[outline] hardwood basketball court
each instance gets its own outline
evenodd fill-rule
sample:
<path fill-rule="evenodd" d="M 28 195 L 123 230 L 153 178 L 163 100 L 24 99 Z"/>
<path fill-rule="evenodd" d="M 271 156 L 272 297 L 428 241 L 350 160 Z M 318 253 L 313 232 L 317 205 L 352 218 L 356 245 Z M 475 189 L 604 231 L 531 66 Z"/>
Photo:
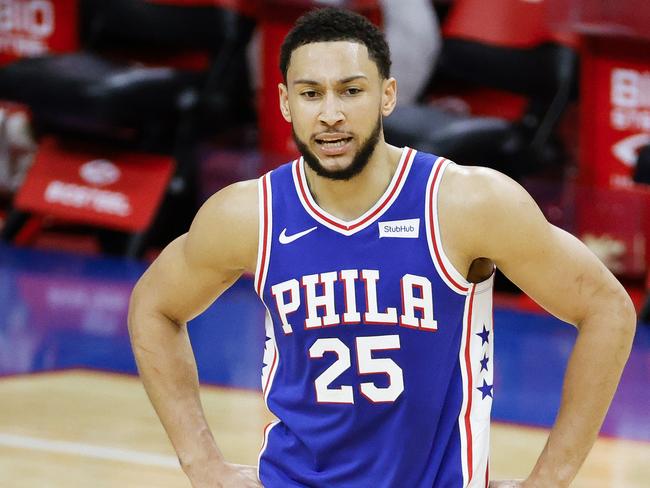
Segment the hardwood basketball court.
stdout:
<path fill-rule="evenodd" d="M 0 469 L 2 486 L 18 488 L 52 487 L 139 488 L 170 488 L 191 486 L 181 471 L 170 444 L 149 403 L 139 380 L 130 376 L 78 370 L 5 378 L 0 383 Z M 235 463 L 256 464 L 264 426 L 273 419 L 266 409 L 259 393 L 253 391 L 215 387 L 203 387 L 202 394 L 208 419 L 220 446 L 228 459 Z M 650 446 L 646 443 L 604 438 L 599 440 L 574 486 L 578 488 L 605 488 L 610 487 L 643 488 L 650 479 Z M 492 478 L 525 476 L 544 445 L 546 430 L 496 423 L 493 427 L 491 468 Z"/>

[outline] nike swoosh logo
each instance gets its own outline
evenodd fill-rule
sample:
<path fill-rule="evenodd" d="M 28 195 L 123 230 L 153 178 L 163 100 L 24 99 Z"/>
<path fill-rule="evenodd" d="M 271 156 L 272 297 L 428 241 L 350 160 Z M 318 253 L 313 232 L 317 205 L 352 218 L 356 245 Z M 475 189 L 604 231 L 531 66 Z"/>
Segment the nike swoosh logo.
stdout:
<path fill-rule="evenodd" d="M 304 236 L 317 229 L 317 225 L 311 228 L 291 235 L 286 235 L 286 228 L 284 228 L 279 236 L 279 242 L 282 244 L 288 244 Z"/>

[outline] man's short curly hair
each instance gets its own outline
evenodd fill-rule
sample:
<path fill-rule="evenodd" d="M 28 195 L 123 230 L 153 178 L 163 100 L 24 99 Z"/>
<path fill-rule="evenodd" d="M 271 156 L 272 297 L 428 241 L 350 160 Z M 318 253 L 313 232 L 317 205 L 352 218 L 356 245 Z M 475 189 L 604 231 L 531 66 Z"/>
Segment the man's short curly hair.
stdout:
<path fill-rule="evenodd" d="M 389 79 L 391 62 L 389 47 L 381 31 L 366 18 L 358 14 L 347 10 L 329 7 L 313 10 L 299 18 L 295 25 L 285 38 L 281 48 L 280 57 L 280 67 L 285 83 L 292 53 L 295 49 L 307 44 L 319 42 L 346 41 L 356 42 L 365 45 L 368 50 L 370 59 L 374 61 L 382 78 Z"/>

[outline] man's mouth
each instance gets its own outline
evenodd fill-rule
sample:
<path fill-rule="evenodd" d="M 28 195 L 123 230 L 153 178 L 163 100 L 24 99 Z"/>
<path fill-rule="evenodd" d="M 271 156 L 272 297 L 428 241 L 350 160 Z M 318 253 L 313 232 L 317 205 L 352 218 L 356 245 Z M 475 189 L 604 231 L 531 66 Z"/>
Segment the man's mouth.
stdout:
<path fill-rule="evenodd" d="M 315 139 L 316 143 L 324 149 L 335 149 L 343 147 L 346 143 L 352 140 L 352 137 L 345 137 L 316 137 Z"/>

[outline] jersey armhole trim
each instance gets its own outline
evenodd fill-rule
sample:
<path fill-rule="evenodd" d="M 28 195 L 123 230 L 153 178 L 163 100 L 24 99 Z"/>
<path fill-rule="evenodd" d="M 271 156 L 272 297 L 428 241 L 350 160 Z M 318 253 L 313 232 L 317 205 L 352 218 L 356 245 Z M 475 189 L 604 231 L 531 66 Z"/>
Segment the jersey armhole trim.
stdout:
<path fill-rule="evenodd" d="M 427 185 L 425 201 L 425 219 L 428 245 L 431 257 L 438 273 L 451 290 L 463 295 L 467 295 L 472 285 L 452 264 L 445 252 L 442 243 L 438 214 L 438 197 L 440 184 L 445 170 L 451 162 L 445 158 L 439 157 L 434 164 L 431 171 Z"/>
<path fill-rule="evenodd" d="M 463 388 L 463 400 L 459 414 L 458 420 L 461 437 L 461 460 L 463 476 L 463 487 L 468 487 L 473 477 L 473 440 L 471 416 L 473 395 L 473 379 L 471 359 L 471 342 L 473 311 L 476 287 L 470 284 L 470 289 L 465 302 L 465 307 L 463 319 L 463 333 L 458 357 L 461 373 Z"/>
<path fill-rule="evenodd" d="M 263 300 L 263 293 L 269 264 L 271 244 L 272 228 L 272 201 L 270 171 L 258 179 L 258 211 L 259 219 L 258 242 L 258 251 L 255 275 L 254 278 L 255 289 L 259 297 Z"/>

